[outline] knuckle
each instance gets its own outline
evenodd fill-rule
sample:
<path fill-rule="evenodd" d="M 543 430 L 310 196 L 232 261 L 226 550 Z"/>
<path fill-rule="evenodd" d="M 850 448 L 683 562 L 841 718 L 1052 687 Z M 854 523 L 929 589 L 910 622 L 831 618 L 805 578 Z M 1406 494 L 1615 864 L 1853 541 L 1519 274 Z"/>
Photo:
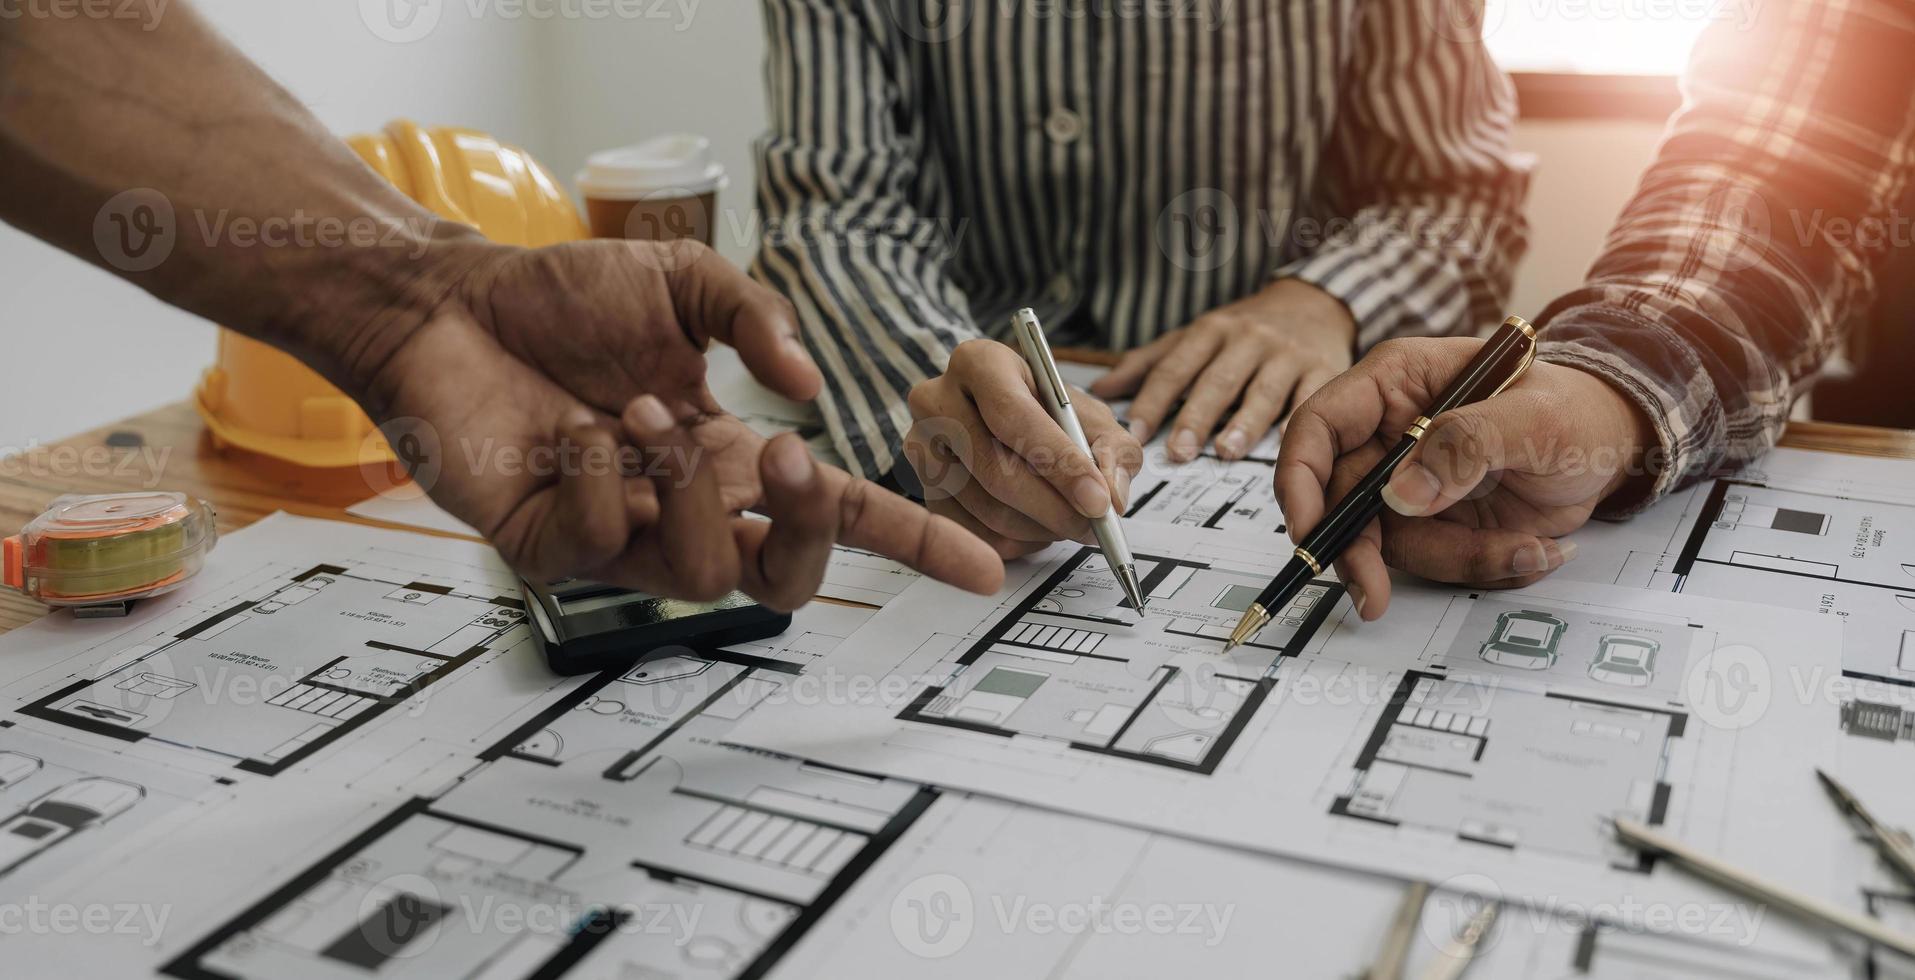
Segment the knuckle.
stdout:
<path fill-rule="evenodd" d="M 686 599 L 699 602 L 708 602 L 721 598 L 735 587 L 737 576 L 731 562 L 714 559 L 692 564 L 681 576 L 680 583 Z"/>
<path fill-rule="evenodd" d="M 665 267 L 687 270 L 702 266 L 705 260 L 715 254 L 712 249 L 696 239 L 685 238 L 666 242 L 652 242 L 654 254 L 670 264 Z"/>
<path fill-rule="evenodd" d="M 859 527 L 864 512 L 870 501 L 870 494 L 877 488 L 868 481 L 863 479 L 854 479 L 848 483 L 842 492 L 839 504 L 840 527 L 846 529 Z"/>
<path fill-rule="evenodd" d="M 935 414 L 942 385 L 942 378 L 934 378 L 914 384 L 907 395 L 907 405 L 914 418 L 922 419 Z"/>
<path fill-rule="evenodd" d="M 1387 367 L 1398 367 L 1408 362 L 1413 356 L 1414 345 L 1408 338 L 1393 338 L 1381 342 L 1371 349 L 1368 359 L 1378 366 Z"/>
<path fill-rule="evenodd" d="M 951 353 L 949 363 L 951 370 L 968 370 L 979 366 L 987 356 L 989 346 L 997 346 L 995 342 L 983 339 L 974 339 L 959 344 Z"/>

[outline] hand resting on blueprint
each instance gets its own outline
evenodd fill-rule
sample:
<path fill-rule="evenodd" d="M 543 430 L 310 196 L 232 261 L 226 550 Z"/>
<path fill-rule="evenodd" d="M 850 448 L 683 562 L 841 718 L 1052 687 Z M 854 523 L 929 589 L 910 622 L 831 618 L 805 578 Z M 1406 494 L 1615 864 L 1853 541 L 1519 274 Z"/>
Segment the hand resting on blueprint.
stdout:
<path fill-rule="evenodd" d="M 1356 333 L 1355 321 L 1339 299 L 1302 280 L 1280 280 L 1236 302 L 1208 312 L 1190 323 L 1126 354 L 1116 367 L 1090 387 L 1093 394 L 1110 400 L 1135 395 L 1129 414 L 1132 433 L 1141 442 L 1149 442 L 1158 431 L 1169 431 L 1165 450 L 1173 463 L 1194 460 L 1215 432 L 1214 447 L 1220 459 L 1243 459 L 1279 419 L 1287 406 L 1299 404 L 1352 362 Z"/>
<path fill-rule="evenodd" d="M 1388 507 L 1335 564 L 1364 620 L 1382 617 L 1391 598 L 1387 565 L 1429 579 L 1488 588 L 1520 587 L 1541 579 L 1574 557 L 1574 543 L 1558 540 L 1586 523 L 1600 503 L 1625 486 L 1655 438 L 1637 409 L 1605 381 L 1577 369 L 1538 361 L 1521 381 L 1496 397 L 1440 416 L 1385 490 Z M 1276 491 L 1294 540 L 1301 540 L 1405 431 L 1481 346 L 1477 339 L 1399 339 L 1380 345 L 1349 371 L 1323 387 L 1294 413 L 1283 441 L 1275 476 Z"/>

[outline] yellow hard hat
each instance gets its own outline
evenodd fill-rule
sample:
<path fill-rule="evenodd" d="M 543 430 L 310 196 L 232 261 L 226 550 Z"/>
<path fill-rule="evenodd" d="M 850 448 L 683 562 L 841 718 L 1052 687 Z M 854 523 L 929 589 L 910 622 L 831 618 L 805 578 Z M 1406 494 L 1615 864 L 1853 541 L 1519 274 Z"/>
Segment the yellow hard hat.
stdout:
<path fill-rule="evenodd" d="M 429 128 L 398 120 L 377 135 L 351 137 L 348 143 L 370 167 L 440 217 L 469 225 L 496 242 L 538 247 L 586 238 L 589 233 L 574 204 L 552 174 L 523 150 L 476 131 L 454 127 Z M 205 372 L 196 391 L 196 405 L 218 448 L 234 447 L 315 468 L 352 467 L 393 461 L 396 457 L 359 406 L 316 373 L 280 350 L 227 330 L 221 330 L 216 364 Z"/>

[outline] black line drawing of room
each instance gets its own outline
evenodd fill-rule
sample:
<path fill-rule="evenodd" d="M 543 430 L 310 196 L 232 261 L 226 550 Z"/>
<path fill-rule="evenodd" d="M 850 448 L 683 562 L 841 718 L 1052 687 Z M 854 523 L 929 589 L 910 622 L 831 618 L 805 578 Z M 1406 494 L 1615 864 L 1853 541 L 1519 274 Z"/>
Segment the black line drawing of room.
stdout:
<path fill-rule="evenodd" d="M 1013 737 L 1031 737 L 1061 742 L 1074 749 L 1204 773 L 1212 772 L 1273 687 L 1276 662 L 1303 649 L 1343 592 L 1333 582 L 1313 582 L 1253 643 L 1222 655 L 1222 642 L 1264 583 L 1254 574 L 1215 568 L 1201 562 L 1137 555 L 1148 610 L 1140 617 L 1128 604 L 1097 548 L 1084 548 L 1010 608 L 952 662 L 952 679 L 921 691 L 898 716 L 904 720 Z"/>
<path fill-rule="evenodd" d="M 1150 449 L 1146 467 L 1134 483 L 1133 502 L 1126 518 L 1148 522 L 1231 530 L 1254 534 L 1280 534 L 1288 531 L 1275 497 L 1272 473 L 1275 460 L 1252 457 L 1229 462 L 1208 454 L 1180 467 L 1169 464 L 1161 449 Z"/>
<path fill-rule="evenodd" d="M 1844 622 L 1844 669 L 1852 676 L 1915 687 L 1915 506 L 1772 488 L 1754 483 L 1725 480 L 1715 483 L 1671 572 L 1678 578 L 1675 591 L 1729 599 L 1765 601 L 1840 616 Z"/>
<path fill-rule="evenodd" d="M 659 975 L 714 980 L 762 977 L 936 798 L 928 788 L 720 744 L 734 724 L 802 671 L 797 665 L 721 651 L 705 656 L 671 656 L 589 678 L 479 755 L 478 766 L 438 799 L 422 800 L 310 870 L 273 898 L 236 918 L 167 968 L 175 977 L 244 976 L 305 980 L 357 976 L 393 960 L 389 975 L 430 976 L 616 978 Z M 530 902 L 558 910 L 556 928 L 519 937 L 503 930 L 463 928 L 447 937 L 427 935 L 440 917 L 487 900 Z M 388 909 L 399 908 L 419 927 L 402 940 L 389 929 Z M 448 835 L 462 844 L 448 871 L 439 841 Z M 510 868 L 472 864 L 483 855 L 510 856 Z M 661 929 L 641 925 L 656 916 Z"/>
<path fill-rule="evenodd" d="M 1405 673 L 1356 759 L 1348 788 L 1330 806 L 1334 814 L 1443 833 L 1486 846 L 1535 849 L 1637 870 L 1645 866 L 1615 843 L 1608 819 L 1621 814 L 1654 824 L 1662 822 L 1672 788 L 1665 782 L 1672 742 L 1684 734 L 1688 716 L 1672 709 L 1616 703 L 1570 692 L 1532 690 L 1499 684 L 1482 677 L 1452 677 L 1426 670 Z M 1550 794 L 1536 795 L 1536 785 L 1551 785 Z M 1551 770 L 1569 770 L 1556 777 L 1541 775 Z"/>
<path fill-rule="evenodd" d="M 450 586 L 392 580 L 400 577 L 373 566 L 320 565 L 168 635 L 148 637 L 119 651 L 120 665 L 98 677 L 86 676 L 19 710 L 24 715 L 123 741 L 150 740 L 226 759 L 245 772 L 266 775 L 279 773 L 478 658 L 525 619 L 518 599 L 482 596 Z"/>

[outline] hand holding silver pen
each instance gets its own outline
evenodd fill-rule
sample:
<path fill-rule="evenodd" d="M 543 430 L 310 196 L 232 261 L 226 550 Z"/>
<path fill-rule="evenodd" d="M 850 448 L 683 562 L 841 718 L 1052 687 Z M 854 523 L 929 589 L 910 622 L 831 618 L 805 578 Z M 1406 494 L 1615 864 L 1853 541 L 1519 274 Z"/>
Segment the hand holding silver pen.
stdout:
<path fill-rule="evenodd" d="M 1040 322 L 1032 309 L 1022 309 L 1014 317 L 1014 330 L 1021 350 L 1031 369 L 1038 395 L 1047 410 L 1087 458 L 1092 456 L 1091 446 L 1072 404 L 1069 388 L 1062 379 Z M 1121 515 L 1114 506 L 1101 517 L 1092 519 L 1092 528 L 1109 565 L 1132 607 L 1141 612 L 1146 604 L 1137 573 L 1136 564 L 1121 526 Z"/>

